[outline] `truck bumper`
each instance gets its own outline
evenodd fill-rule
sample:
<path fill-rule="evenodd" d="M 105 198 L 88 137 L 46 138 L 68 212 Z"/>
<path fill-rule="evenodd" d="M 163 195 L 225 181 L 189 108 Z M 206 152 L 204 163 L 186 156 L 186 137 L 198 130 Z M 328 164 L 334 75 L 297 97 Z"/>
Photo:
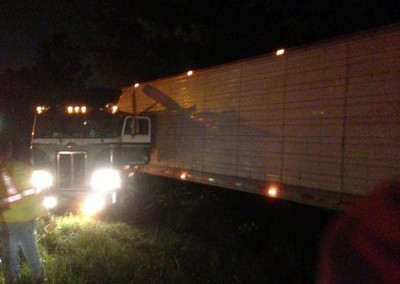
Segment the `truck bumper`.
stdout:
<path fill-rule="evenodd" d="M 99 213 L 109 206 L 117 202 L 117 191 L 103 193 L 91 191 L 76 191 L 72 192 L 70 191 L 66 192 L 62 191 L 53 192 L 55 191 L 46 193 L 44 201 L 45 206 L 52 212 L 61 213 L 71 212 L 74 213 L 81 213 L 87 215 L 93 215 Z"/>

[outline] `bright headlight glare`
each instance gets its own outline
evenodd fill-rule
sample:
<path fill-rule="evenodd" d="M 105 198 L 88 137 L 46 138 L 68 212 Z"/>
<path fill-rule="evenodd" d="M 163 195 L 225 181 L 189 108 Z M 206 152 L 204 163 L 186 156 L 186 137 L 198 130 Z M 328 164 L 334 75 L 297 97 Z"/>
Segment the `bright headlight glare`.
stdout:
<path fill-rule="evenodd" d="M 81 207 L 82 213 L 85 215 L 90 215 L 88 216 L 94 215 L 104 209 L 106 204 L 106 200 L 105 200 L 104 196 L 103 196 L 99 194 L 92 194 L 87 197 L 84 201 Z"/>
<path fill-rule="evenodd" d="M 45 189 L 51 187 L 53 184 L 53 177 L 48 171 L 44 170 L 34 170 L 31 177 L 31 184 L 36 188 L 41 189 Z"/>
<path fill-rule="evenodd" d="M 45 197 L 43 201 L 43 205 L 48 209 L 51 209 L 56 207 L 58 202 L 56 198 L 53 196 L 49 196 Z"/>
<path fill-rule="evenodd" d="M 101 191 L 109 191 L 120 188 L 121 185 L 121 181 L 119 173 L 117 170 L 109 169 L 100 169 L 95 172 L 92 176 L 91 183 L 91 185 L 94 190 Z"/>

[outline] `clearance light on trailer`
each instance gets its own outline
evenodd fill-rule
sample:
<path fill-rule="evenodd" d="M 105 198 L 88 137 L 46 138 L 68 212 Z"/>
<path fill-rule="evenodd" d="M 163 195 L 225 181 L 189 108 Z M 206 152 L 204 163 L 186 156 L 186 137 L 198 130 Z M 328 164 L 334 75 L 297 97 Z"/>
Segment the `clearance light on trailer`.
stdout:
<path fill-rule="evenodd" d="M 140 84 L 139 83 L 135 83 L 134 86 L 136 88 L 138 88 Z"/>
<path fill-rule="evenodd" d="M 192 76 L 193 75 L 193 71 L 191 70 L 190 69 L 187 73 L 187 76 Z"/>
<path fill-rule="evenodd" d="M 180 176 L 180 179 L 185 180 L 186 180 L 187 176 L 187 173 L 186 172 L 182 172 Z"/>
<path fill-rule="evenodd" d="M 266 190 L 266 195 L 270 197 L 277 197 L 278 195 L 278 191 L 279 191 L 277 186 L 275 185 L 270 185 Z"/>
<path fill-rule="evenodd" d="M 276 55 L 279 56 L 283 55 L 285 53 L 285 49 L 280 49 L 276 51 Z"/>

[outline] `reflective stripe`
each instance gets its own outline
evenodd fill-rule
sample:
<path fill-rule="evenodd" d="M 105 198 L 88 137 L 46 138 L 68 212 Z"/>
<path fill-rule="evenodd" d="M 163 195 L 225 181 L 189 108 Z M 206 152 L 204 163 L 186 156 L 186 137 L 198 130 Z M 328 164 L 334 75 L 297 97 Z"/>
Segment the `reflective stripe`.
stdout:
<path fill-rule="evenodd" d="M 15 194 L 17 195 L 10 196 L 6 198 L 4 198 L 0 201 L 3 203 L 10 203 L 15 202 L 21 199 L 22 199 L 22 195 L 20 194 Z"/>
<path fill-rule="evenodd" d="M 39 189 L 28 189 L 16 194 L 0 199 L 0 204 L 4 204 L 16 202 L 16 201 L 20 200 L 25 197 L 37 194 L 38 194 L 42 191 Z"/>
<path fill-rule="evenodd" d="M 7 195 L 11 195 L 19 193 L 18 192 L 11 178 L 3 168 L 1 171 L 2 178 L 5 186 L 6 186 L 7 191 Z"/>
<path fill-rule="evenodd" d="M 32 188 L 24 190 L 20 192 L 17 189 L 12 179 L 5 170 L 3 167 L 1 170 L 1 176 L 7 191 L 7 197 L 1 198 L 0 201 L 0 205 L 11 203 L 18 201 L 24 198 L 25 197 L 33 195 L 38 194 L 42 191 L 39 189 Z"/>

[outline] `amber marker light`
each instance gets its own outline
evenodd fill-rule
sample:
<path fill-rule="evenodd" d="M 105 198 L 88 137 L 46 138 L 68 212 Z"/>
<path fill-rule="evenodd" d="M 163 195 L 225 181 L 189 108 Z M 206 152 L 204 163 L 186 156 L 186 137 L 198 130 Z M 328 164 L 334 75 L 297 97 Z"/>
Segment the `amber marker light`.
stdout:
<path fill-rule="evenodd" d="M 43 112 L 45 108 L 42 106 L 38 106 L 36 109 L 37 113 L 39 114 L 43 113 Z"/>
<path fill-rule="evenodd" d="M 187 176 L 187 173 L 186 172 L 182 172 L 180 176 L 180 179 L 185 180 L 186 180 Z"/>
<path fill-rule="evenodd" d="M 278 187 L 275 185 L 271 185 L 267 188 L 266 192 L 267 196 L 272 197 L 277 197 L 278 193 Z"/>
<path fill-rule="evenodd" d="M 283 55 L 285 53 L 285 49 L 280 49 L 276 51 L 276 55 L 279 56 Z"/>

